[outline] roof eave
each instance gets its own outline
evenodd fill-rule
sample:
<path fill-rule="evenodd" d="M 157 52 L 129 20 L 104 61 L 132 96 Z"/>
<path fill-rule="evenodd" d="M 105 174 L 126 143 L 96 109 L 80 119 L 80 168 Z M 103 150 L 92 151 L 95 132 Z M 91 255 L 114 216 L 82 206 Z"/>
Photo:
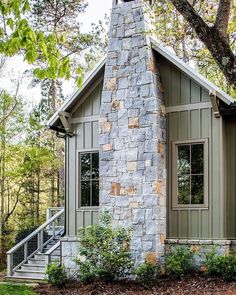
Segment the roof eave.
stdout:
<path fill-rule="evenodd" d="M 90 83 L 97 75 L 102 69 L 105 65 L 105 63 L 106 57 L 104 57 L 97 65 L 85 81 L 80 89 L 74 92 L 74 94 L 67 100 L 65 102 L 54 114 L 49 120 L 48 119 L 47 125 L 49 129 L 56 123 L 59 118 L 59 113 L 67 111 L 70 106 L 73 102 L 79 98 L 84 91 L 89 85 Z"/>

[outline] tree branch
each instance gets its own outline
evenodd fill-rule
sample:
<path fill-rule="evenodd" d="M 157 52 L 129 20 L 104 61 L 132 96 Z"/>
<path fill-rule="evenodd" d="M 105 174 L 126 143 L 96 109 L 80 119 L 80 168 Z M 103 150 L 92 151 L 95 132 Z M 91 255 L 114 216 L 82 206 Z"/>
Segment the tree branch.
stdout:
<path fill-rule="evenodd" d="M 229 84 L 233 85 L 236 90 L 236 57 L 235 57 L 227 39 L 222 36 L 218 29 L 214 27 L 209 27 L 204 21 L 197 13 L 187 0 L 169 0 L 175 7 L 184 18 L 188 21 L 190 25 L 195 31 L 199 39 L 203 42 L 210 52 L 212 56 L 220 68 L 227 80 Z"/>
<path fill-rule="evenodd" d="M 219 32 L 222 37 L 227 38 L 227 32 L 229 20 L 231 4 L 231 1 L 229 0 L 220 0 L 217 12 L 217 14 L 214 26 Z"/>

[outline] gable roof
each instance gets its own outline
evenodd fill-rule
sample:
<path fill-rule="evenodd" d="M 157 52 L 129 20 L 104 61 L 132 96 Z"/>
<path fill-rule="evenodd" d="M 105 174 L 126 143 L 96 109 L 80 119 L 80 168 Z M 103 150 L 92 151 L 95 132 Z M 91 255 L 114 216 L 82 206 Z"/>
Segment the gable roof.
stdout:
<path fill-rule="evenodd" d="M 235 101 L 233 98 L 203 76 L 171 52 L 165 47 L 159 44 L 155 39 L 151 38 L 151 44 L 153 49 L 182 71 L 205 88 L 210 92 L 215 92 L 217 97 L 221 100 L 228 105 L 232 105 Z M 105 66 L 106 57 L 104 57 L 94 69 L 85 81 L 80 89 L 75 92 L 58 110 L 50 119 L 48 122 L 48 127 L 50 128 L 54 126 L 59 120 L 59 112 L 66 112 L 70 110 L 97 78 L 104 70 Z"/>
<path fill-rule="evenodd" d="M 88 76 L 84 82 L 82 86 L 79 90 L 75 91 L 73 95 L 63 103 L 63 104 L 54 114 L 49 120 L 47 124 L 49 128 L 55 124 L 59 119 L 59 113 L 62 112 L 66 112 L 72 108 L 78 100 L 92 84 L 97 78 L 97 77 L 101 75 L 101 74 L 104 70 L 106 57 L 104 57 L 95 67 L 94 69 Z"/>

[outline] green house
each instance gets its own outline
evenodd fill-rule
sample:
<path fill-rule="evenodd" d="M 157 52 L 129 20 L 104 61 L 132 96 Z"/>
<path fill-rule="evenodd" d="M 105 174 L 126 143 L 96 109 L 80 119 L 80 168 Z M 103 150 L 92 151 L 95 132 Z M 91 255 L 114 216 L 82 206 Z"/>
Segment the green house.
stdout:
<path fill-rule="evenodd" d="M 90 75 L 79 90 L 56 112 L 49 122 L 49 128 L 65 138 L 65 234 L 61 241 L 61 253 L 63 263 L 70 272 L 75 268 L 74 259 L 78 252 L 77 232 L 79 228 L 98 222 L 99 211 L 107 209 L 111 212 L 114 225 L 132 226 L 133 230 L 131 249 L 137 262 L 142 262 L 148 252 L 155 252 L 158 259 L 178 245 L 195 245 L 203 257 L 206 250 L 214 246 L 219 253 L 228 253 L 236 249 L 236 119 L 236 104 L 231 97 L 195 71 L 146 33 L 149 24 L 148 11 L 148 1 L 135 0 L 126 2 L 113 1 L 108 51 L 106 56 Z"/>
<path fill-rule="evenodd" d="M 131 247 L 137 261 L 142 261 L 147 252 L 155 252 L 159 257 L 177 245 L 199 245 L 200 250 L 213 245 L 221 252 L 227 253 L 235 248 L 236 230 L 236 155 L 234 151 L 236 142 L 236 105 L 231 97 L 195 71 L 147 34 L 148 18 L 143 1 L 130 1 L 126 4 L 115 1 L 112 10 L 110 36 L 107 56 L 95 69 L 85 82 L 82 88 L 67 101 L 50 120 L 50 128 L 65 135 L 66 149 L 66 235 L 62 241 L 62 254 L 69 268 L 72 267 L 68 261 L 68 244 L 76 244 L 76 235 L 79 228 L 98 222 L 99 210 L 108 209 L 112 213 L 114 225 L 133 226 L 133 237 Z"/>

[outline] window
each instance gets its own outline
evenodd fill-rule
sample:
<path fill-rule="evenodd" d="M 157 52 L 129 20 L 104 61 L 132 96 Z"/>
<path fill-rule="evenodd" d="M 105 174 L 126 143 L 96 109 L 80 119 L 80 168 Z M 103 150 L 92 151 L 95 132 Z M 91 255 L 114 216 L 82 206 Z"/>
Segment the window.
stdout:
<path fill-rule="evenodd" d="M 172 197 L 173 199 L 173 207 L 207 207 L 207 184 L 208 180 L 207 145 L 207 141 L 205 140 L 200 141 L 196 141 L 174 142 L 173 145 L 173 189 Z"/>
<path fill-rule="evenodd" d="M 97 152 L 88 152 L 84 153 L 80 153 L 79 155 L 80 179 L 80 204 L 82 207 L 85 206 L 99 206 L 99 153 Z"/>

